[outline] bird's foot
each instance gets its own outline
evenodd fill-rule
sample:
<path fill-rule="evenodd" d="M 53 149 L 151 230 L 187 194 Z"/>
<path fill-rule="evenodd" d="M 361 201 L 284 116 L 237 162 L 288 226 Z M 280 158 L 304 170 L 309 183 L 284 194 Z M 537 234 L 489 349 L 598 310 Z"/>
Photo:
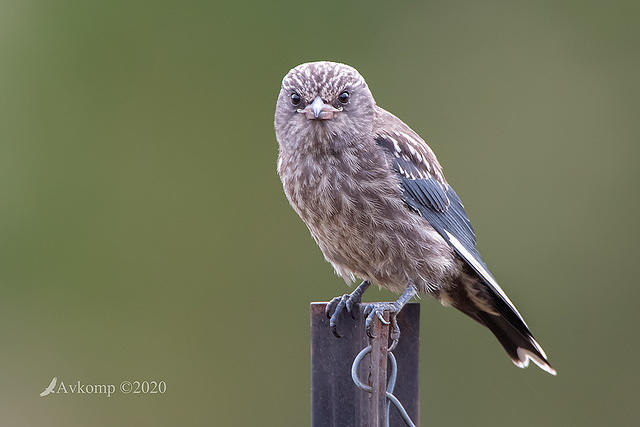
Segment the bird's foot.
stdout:
<path fill-rule="evenodd" d="M 401 311 L 405 304 L 413 298 L 417 293 L 417 288 L 412 284 L 407 287 L 399 298 L 394 302 L 380 302 L 367 304 L 363 313 L 366 318 L 365 325 L 366 334 L 371 338 L 375 338 L 373 331 L 373 323 L 376 317 L 384 324 L 390 325 L 390 329 L 389 336 L 392 340 L 392 344 L 389 348 L 390 352 L 397 346 L 400 336 L 400 329 L 397 320 L 397 314 Z M 389 312 L 389 321 L 385 320 L 384 315 L 385 310 Z"/>
<path fill-rule="evenodd" d="M 365 324 L 365 328 L 367 335 L 371 338 L 375 338 L 376 336 L 373 331 L 374 322 L 376 317 L 382 323 L 386 325 L 390 325 L 391 330 L 389 335 L 393 342 L 397 343 L 400 337 L 400 329 L 397 320 L 397 315 L 402 308 L 398 303 L 378 302 L 376 303 L 371 303 L 366 305 L 363 313 L 366 319 Z M 384 317 L 384 313 L 385 311 L 389 312 L 389 322 Z"/>
<path fill-rule="evenodd" d="M 350 294 L 346 294 L 333 298 L 326 306 L 325 312 L 330 321 L 330 328 L 333 335 L 339 338 L 341 337 L 337 330 L 338 317 L 345 308 L 349 312 L 354 320 L 356 317 L 357 307 L 360 303 L 364 292 L 370 285 L 369 281 L 364 281 Z"/>

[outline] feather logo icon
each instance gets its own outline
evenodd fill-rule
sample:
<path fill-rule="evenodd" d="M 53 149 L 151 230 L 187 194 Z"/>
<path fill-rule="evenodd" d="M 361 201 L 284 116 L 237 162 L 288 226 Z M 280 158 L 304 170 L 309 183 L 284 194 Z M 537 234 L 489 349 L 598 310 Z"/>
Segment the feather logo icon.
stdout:
<path fill-rule="evenodd" d="M 43 397 L 48 395 L 52 393 L 55 393 L 54 389 L 56 385 L 57 381 L 57 377 L 53 377 L 49 385 L 40 393 L 40 397 Z"/>

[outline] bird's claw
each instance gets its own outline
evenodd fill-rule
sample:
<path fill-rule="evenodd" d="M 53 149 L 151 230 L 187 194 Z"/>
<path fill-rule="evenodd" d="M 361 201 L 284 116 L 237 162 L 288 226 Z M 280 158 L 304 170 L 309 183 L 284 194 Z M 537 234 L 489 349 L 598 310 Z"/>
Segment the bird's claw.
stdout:
<path fill-rule="evenodd" d="M 389 335 L 392 341 L 392 343 L 388 350 L 388 351 L 392 351 L 397 345 L 399 341 L 400 337 L 400 329 L 397 320 L 397 313 L 392 313 L 391 315 L 390 313 L 391 325 L 391 329 Z"/>
<path fill-rule="evenodd" d="M 325 313 L 330 320 L 330 329 L 334 336 L 339 338 L 342 336 L 338 333 L 337 328 L 338 318 L 341 312 L 345 309 L 349 312 L 354 320 L 356 317 L 356 309 L 361 300 L 361 295 L 346 294 L 333 298 L 326 306 Z"/>
<path fill-rule="evenodd" d="M 389 351 L 395 348 L 400 338 L 400 329 L 397 320 L 397 314 L 399 310 L 396 304 L 383 302 L 384 303 L 372 303 L 367 305 L 364 310 L 364 316 L 366 317 L 365 328 L 367 335 L 371 338 L 375 338 L 376 336 L 373 331 L 373 323 L 376 316 L 382 324 L 390 325 L 390 329 L 389 336 L 392 341 Z M 384 312 L 389 311 L 389 322 L 384 317 Z"/>
<path fill-rule="evenodd" d="M 371 338 L 375 338 L 375 334 L 373 332 L 373 322 L 376 317 L 380 320 L 380 322 L 386 325 L 392 325 L 392 332 L 397 331 L 399 337 L 399 330 L 395 317 L 397 310 L 396 306 L 393 303 L 380 302 L 369 304 L 366 306 L 363 313 L 366 318 L 365 325 L 366 334 Z M 384 311 L 388 311 L 390 315 L 390 321 L 387 321 L 384 317 Z"/>

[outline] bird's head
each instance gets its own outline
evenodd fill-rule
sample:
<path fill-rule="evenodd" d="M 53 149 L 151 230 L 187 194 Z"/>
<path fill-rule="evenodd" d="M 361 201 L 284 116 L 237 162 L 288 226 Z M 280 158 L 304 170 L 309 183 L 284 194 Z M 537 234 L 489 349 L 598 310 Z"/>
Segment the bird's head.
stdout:
<path fill-rule="evenodd" d="M 289 71 L 283 80 L 276 107 L 275 120 L 276 135 L 281 144 L 285 141 L 293 143 L 310 138 L 322 141 L 354 141 L 370 134 L 374 121 L 375 101 L 364 79 L 355 68 L 343 64 L 323 61 L 301 64 Z"/>

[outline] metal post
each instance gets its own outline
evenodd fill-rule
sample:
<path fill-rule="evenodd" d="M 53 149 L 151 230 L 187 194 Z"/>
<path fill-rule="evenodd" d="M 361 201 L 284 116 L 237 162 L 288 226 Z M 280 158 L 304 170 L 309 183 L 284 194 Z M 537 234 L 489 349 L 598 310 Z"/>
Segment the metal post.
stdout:
<path fill-rule="evenodd" d="M 388 367 L 387 352 L 389 327 L 375 321 L 376 338 L 370 341 L 364 329 L 364 319 L 361 311 L 354 321 L 348 313 L 342 313 L 338 325 L 338 330 L 343 338 L 336 338 L 331 334 L 325 312 L 326 303 L 311 303 L 311 349 L 312 427 L 383 427 L 386 404 L 387 371 Z M 408 303 L 397 317 L 402 333 L 399 344 L 393 352 L 396 358 L 398 367 L 397 378 L 394 394 L 401 402 L 414 422 L 419 426 L 419 375 L 418 371 L 419 353 L 419 303 Z M 351 378 L 351 366 L 357 354 L 371 343 L 373 352 L 366 356 L 360 366 L 359 378 L 373 388 L 372 393 L 367 393 L 357 388 Z M 391 407 L 390 426 L 403 426 L 404 422 L 395 409 Z"/>

